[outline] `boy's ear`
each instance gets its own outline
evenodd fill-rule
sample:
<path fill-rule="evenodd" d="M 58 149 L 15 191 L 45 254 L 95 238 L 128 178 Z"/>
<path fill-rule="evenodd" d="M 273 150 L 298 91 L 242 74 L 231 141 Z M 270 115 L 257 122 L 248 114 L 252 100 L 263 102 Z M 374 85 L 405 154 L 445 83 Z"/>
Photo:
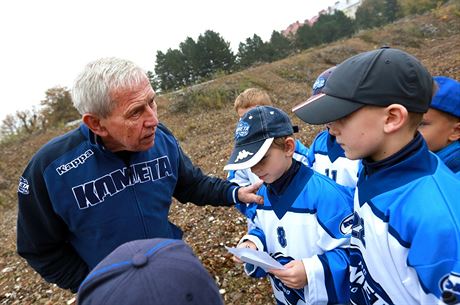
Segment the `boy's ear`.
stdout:
<path fill-rule="evenodd" d="M 286 153 L 292 156 L 294 154 L 295 148 L 295 141 L 293 137 L 287 137 L 285 140 L 285 153 Z"/>
<path fill-rule="evenodd" d="M 399 130 L 408 122 L 409 118 L 409 114 L 407 110 L 404 106 L 397 104 L 388 105 L 385 109 L 386 118 L 384 124 L 384 132 L 389 133 L 391 133 Z"/>
<path fill-rule="evenodd" d="M 459 140 L 460 138 L 460 121 L 458 121 L 453 125 L 452 132 L 448 139 L 453 142 Z"/>
<path fill-rule="evenodd" d="M 97 135 L 103 137 L 105 137 L 108 133 L 105 127 L 101 125 L 101 119 L 96 115 L 89 113 L 85 113 L 82 117 L 83 122 L 87 125 L 89 129 Z"/>

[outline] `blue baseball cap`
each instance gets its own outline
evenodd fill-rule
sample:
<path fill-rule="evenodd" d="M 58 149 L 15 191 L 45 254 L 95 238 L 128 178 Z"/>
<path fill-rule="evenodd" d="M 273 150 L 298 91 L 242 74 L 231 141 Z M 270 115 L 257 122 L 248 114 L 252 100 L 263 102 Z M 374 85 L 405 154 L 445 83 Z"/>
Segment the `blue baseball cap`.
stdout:
<path fill-rule="evenodd" d="M 237 125 L 235 132 L 235 145 L 233 151 L 227 164 L 223 170 L 238 170 L 250 168 L 257 164 L 264 156 L 270 147 L 275 138 L 292 135 L 295 131 L 287 114 L 281 110 L 277 108 L 269 106 L 257 106 L 246 113 L 240 120 Z"/>
<path fill-rule="evenodd" d="M 433 98 L 430 107 L 447 113 L 453 116 L 460 118 L 460 82 L 448 77 L 442 76 L 435 76 L 433 78 L 438 85 L 438 89 Z"/>
<path fill-rule="evenodd" d="M 79 305 L 113 304 L 136 305 L 164 304 L 173 305 L 223 305 L 216 283 L 198 259 L 193 253 L 192 249 L 181 240 L 155 238 L 153 239 L 138 240 L 126 243 L 118 247 L 95 267 L 80 286 L 77 298 Z"/>

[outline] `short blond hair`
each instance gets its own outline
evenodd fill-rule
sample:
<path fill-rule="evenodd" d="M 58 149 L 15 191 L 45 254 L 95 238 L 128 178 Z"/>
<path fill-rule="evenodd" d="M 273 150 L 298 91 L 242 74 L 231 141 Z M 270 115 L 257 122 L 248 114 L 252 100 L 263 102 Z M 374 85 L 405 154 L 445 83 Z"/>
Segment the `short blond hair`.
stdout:
<path fill-rule="evenodd" d="M 264 90 L 256 88 L 248 88 L 238 95 L 239 96 L 235 99 L 234 106 L 235 111 L 238 111 L 238 109 L 243 109 L 257 106 L 261 105 L 272 106 L 273 104 L 271 99 L 267 92 Z"/>

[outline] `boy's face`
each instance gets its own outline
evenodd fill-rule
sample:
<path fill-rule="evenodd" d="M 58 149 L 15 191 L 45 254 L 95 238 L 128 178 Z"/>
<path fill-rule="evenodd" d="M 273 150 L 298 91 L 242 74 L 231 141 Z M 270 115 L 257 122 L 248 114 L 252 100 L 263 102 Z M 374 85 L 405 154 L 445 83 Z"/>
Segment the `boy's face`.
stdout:
<path fill-rule="evenodd" d="M 384 158 L 383 150 L 384 138 L 383 125 L 385 116 L 382 107 L 365 106 L 341 119 L 327 124 L 330 134 L 336 137 L 336 141 L 344 149 L 346 157 L 353 160 L 369 157 L 376 162 Z"/>
<path fill-rule="evenodd" d="M 259 177 L 263 181 L 268 184 L 272 183 L 278 179 L 288 170 L 292 163 L 292 153 L 290 153 L 288 148 L 284 149 L 272 145 L 269 149 L 265 155 L 255 166 L 251 167 L 251 171 Z"/>
<path fill-rule="evenodd" d="M 423 119 L 419 127 L 420 132 L 424 138 L 428 146 L 431 151 L 436 152 L 440 150 L 448 145 L 454 141 L 459 139 L 459 131 L 460 127 L 459 119 L 432 108 L 430 108 L 427 113 L 424 114 Z"/>

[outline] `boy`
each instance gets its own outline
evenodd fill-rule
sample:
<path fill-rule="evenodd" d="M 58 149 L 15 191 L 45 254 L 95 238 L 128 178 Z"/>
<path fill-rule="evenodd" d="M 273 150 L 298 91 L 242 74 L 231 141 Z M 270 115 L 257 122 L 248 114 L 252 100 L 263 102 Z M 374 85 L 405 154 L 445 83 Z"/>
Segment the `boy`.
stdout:
<path fill-rule="evenodd" d="M 330 130 L 344 150 L 349 159 L 363 159 L 363 168 L 360 172 L 354 199 L 354 217 L 350 251 L 350 295 L 352 304 L 437 304 L 449 274 L 459 257 L 459 223 L 460 207 L 457 202 L 460 183 L 452 173 L 437 157 L 430 153 L 422 137 L 417 130 L 423 114 L 428 110 L 433 91 L 433 80 L 426 68 L 414 57 L 400 50 L 388 48 L 362 53 L 348 59 L 338 66 L 328 80 L 322 94 L 314 96 L 295 109 L 296 114 L 307 123 L 318 124 L 328 123 Z"/>
<path fill-rule="evenodd" d="M 428 112 L 424 114 L 423 119 L 420 125 L 419 130 L 427 143 L 429 149 L 438 155 L 453 172 L 460 176 L 460 86 L 460 82 L 450 78 L 437 75 L 434 79 L 438 86 L 438 90 L 433 98 Z"/>
<path fill-rule="evenodd" d="M 155 238 L 131 241 L 121 245 L 112 252 L 95 267 L 82 283 L 78 291 L 78 305 L 105 304 L 140 305 L 160 304 L 217 305 L 224 305 L 215 282 L 188 245 L 181 240 Z"/>
<path fill-rule="evenodd" d="M 238 95 L 234 103 L 234 109 L 240 119 L 248 111 L 259 105 L 262 106 L 272 106 L 272 102 L 270 97 L 266 91 L 258 88 L 248 88 Z M 227 180 L 228 180 L 241 186 L 249 186 L 261 180 L 257 176 L 253 174 L 249 168 L 245 169 L 237 170 L 232 170 L 228 172 Z M 307 156 L 308 152 L 308 148 L 303 145 L 299 140 L 296 139 L 295 146 L 294 158 L 299 161 L 305 164 L 308 164 Z M 252 226 L 251 220 L 255 214 L 254 205 L 252 209 L 248 209 L 248 205 L 242 203 L 238 203 L 234 205 L 241 213 L 247 217 L 248 221 L 248 229 Z"/>
<path fill-rule="evenodd" d="M 340 145 L 336 141 L 335 137 L 330 134 L 328 130 L 324 130 L 317 135 L 312 143 L 308 152 L 308 163 L 312 169 L 332 179 L 339 184 L 349 187 L 355 188 L 358 177 L 358 171 L 360 167 L 360 160 L 351 160 L 346 157 L 344 152 Z M 330 75 L 334 71 L 335 67 L 331 67 L 320 74 L 314 83 L 312 90 L 312 96 L 321 93 Z"/>
<path fill-rule="evenodd" d="M 264 197 L 264 205 L 256 208 L 253 220 L 255 226 L 241 240 L 238 247 L 248 247 L 267 252 L 285 266 L 286 270 L 267 270 L 278 304 L 293 304 L 297 305 L 323 303 L 345 303 L 349 300 L 348 285 L 348 256 L 347 249 L 349 241 L 352 217 L 351 200 L 351 192 L 346 188 L 338 185 L 330 179 L 315 172 L 311 169 L 293 158 L 295 143 L 292 126 L 289 117 L 281 110 L 267 106 L 258 106 L 246 113 L 238 123 L 235 133 L 235 147 L 225 170 L 236 170 L 250 168 L 264 183 L 257 193 Z M 255 277 L 267 276 L 267 272 L 250 264 L 246 264 L 245 269 L 248 275 Z"/>
<path fill-rule="evenodd" d="M 238 95 L 234 103 L 234 109 L 240 119 L 241 119 L 246 112 L 257 106 L 271 106 L 273 105 L 270 97 L 266 91 L 256 88 L 248 88 Z M 241 186 L 245 186 L 253 184 L 260 180 L 251 172 L 249 168 L 235 171 L 229 171 L 227 179 L 232 182 L 236 183 Z M 299 140 L 296 140 L 296 144 L 294 158 L 308 165 L 307 155 L 308 153 L 308 148 L 303 145 Z M 237 205 L 238 208 L 241 207 Z"/>

